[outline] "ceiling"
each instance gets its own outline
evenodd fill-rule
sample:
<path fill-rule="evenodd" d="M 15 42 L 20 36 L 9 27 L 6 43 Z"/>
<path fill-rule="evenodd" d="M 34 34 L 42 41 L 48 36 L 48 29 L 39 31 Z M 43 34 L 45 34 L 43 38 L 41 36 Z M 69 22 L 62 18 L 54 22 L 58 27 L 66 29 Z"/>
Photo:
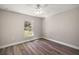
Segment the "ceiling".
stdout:
<path fill-rule="evenodd" d="M 37 14 L 36 15 L 36 11 L 35 7 L 36 9 L 36 4 L 0 4 L 0 9 L 3 9 L 16 12 L 29 15 L 40 17 L 46 17 L 51 15 L 55 15 L 55 14 L 69 10 L 73 8 L 79 7 L 79 5 L 75 4 L 39 4 L 41 5 L 40 9 L 41 7 L 40 11 L 43 13 Z"/>

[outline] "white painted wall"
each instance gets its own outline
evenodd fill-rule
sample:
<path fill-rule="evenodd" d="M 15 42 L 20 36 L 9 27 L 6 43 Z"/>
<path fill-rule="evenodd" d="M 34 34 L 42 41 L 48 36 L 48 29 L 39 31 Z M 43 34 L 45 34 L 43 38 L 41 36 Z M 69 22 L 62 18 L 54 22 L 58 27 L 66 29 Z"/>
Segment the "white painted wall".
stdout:
<path fill-rule="evenodd" d="M 33 27 L 33 32 L 36 37 L 42 37 L 43 33 L 42 32 L 42 24 L 43 18 L 34 17 L 30 16 L 32 17 L 28 16 L 27 16 L 25 20 L 26 21 L 32 22 L 30 23 L 33 25 L 32 29 Z"/>
<path fill-rule="evenodd" d="M 23 35 L 24 29 L 24 21 L 27 20 L 32 22 L 33 26 L 34 37 L 40 37 L 42 32 L 42 18 L 35 17 L 31 16 L 24 15 L 16 13 L 3 10 L 0 10 L 0 46 L 4 46 L 10 44 L 20 42 L 26 40 L 27 38 L 25 40 Z"/>
<path fill-rule="evenodd" d="M 48 17 L 43 20 L 43 28 L 44 36 L 52 39 L 53 40 L 55 40 L 61 42 L 67 43 L 67 44 L 79 47 L 79 8 L 76 8 L 74 9 L 60 13 L 53 16 L 53 15 Z"/>
<path fill-rule="evenodd" d="M 24 21 L 30 21 L 32 23 L 33 27 L 34 37 L 42 37 L 44 35 L 46 37 L 52 38 L 52 40 L 54 40 L 66 43 L 72 45 L 79 47 L 79 8 L 74 8 L 76 9 L 72 9 L 72 10 L 60 13 L 53 16 L 50 16 L 44 19 L 36 17 L 25 15 L 24 15 L 17 13 L 7 11 L 3 10 L 0 10 L 0 46 L 4 46 L 10 44 L 20 42 L 26 40 L 27 40 L 31 39 L 29 38 L 24 39 L 23 35 L 24 29 Z M 43 27 L 43 31 L 42 29 Z"/>

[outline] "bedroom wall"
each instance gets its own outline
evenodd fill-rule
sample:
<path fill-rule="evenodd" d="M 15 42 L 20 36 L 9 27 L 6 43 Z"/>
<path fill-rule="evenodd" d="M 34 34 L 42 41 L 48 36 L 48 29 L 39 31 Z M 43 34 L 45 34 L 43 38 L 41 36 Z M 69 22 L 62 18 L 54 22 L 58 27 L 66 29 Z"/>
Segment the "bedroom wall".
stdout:
<path fill-rule="evenodd" d="M 42 32 L 42 27 L 41 22 L 42 24 L 42 18 L 30 16 L 17 13 L 3 10 L 0 10 L 0 47 L 3 46 L 15 43 L 20 42 L 26 40 L 28 40 L 26 39 L 28 38 L 24 39 L 24 34 L 23 36 L 24 32 L 24 21 L 26 21 L 27 20 L 32 22 L 33 27 L 34 37 L 40 37 Z M 30 39 L 31 38 L 28 39 L 29 41 Z"/>
<path fill-rule="evenodd" d="M 44 37 L 51 38 L 49 39 L 54 40 L 60 42 L 65 43 L 72 46 L 77 47 L 79 48 L 79 8 L 76 8 L 74 9 L 60 13 L 55 15 L 50 15 L 52 16 L 46 17 L 43 21 L 43 27 Z"/>

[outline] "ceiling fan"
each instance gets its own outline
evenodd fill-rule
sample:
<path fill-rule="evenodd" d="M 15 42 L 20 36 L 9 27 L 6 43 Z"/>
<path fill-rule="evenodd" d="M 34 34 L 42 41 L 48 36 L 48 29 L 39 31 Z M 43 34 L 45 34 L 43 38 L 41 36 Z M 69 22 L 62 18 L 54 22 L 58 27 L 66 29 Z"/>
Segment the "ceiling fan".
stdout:
<path fill-rule="evenodd" d="M 38 14 L 38 15 L 43 13 L 43 8 L 47 7 L 49 5 L 45 4 L 36 4 L 35 7 L 35 11 L 36 9 L 35 13 Z"/>

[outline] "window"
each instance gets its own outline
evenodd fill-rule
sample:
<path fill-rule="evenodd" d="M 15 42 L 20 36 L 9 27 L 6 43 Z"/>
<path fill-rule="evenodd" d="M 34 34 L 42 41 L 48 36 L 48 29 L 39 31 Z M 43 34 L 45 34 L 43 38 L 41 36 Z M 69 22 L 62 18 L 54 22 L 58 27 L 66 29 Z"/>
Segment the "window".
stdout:
<path fill-rule="evenodd" d="M 29 37 L 33 36 L 32 28 L 32 24 L 30 22 L 26 21 L 25 20 L 24 27 L 24 37 Z"/>

